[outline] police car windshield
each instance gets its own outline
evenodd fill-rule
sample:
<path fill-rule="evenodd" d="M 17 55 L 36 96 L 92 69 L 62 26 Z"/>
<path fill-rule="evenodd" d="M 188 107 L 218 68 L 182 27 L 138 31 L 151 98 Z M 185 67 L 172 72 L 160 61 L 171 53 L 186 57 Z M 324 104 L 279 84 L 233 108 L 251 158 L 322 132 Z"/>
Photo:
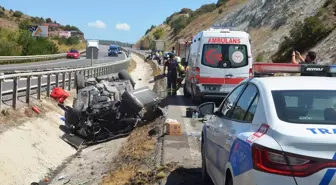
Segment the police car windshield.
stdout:
<path fill-rule="evenodd" d="M 336 125 L 336 91 L 318 90 L 288 90 L 284 91 L 272 91 L 272 94 L 277 114 L 279 119 L 286 122 L 292 123 L 315 124 L 331 124 Z"/>
<path fill-rule="evenodd" d="M 202 60 L 201 62 L 203 65 L 215 68 L 236 68 L 243 67 L 248 65 L 247 47 L 246 45 L 228 44 L 204 44 L 203 47 Z"/>

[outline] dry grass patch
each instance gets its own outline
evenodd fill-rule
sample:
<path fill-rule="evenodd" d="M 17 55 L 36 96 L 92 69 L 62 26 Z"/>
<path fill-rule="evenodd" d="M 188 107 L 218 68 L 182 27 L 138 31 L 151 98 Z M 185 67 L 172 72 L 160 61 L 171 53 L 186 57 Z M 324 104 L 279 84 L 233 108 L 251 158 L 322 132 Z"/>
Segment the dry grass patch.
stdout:
<path fill-rule="evenodd" d="M 131 184 L 132 178 L 136 176 L 136 174 L 144 169 L 148 169 L 153 164 L 149 164 L 154 151 L 157 140 L 157 138 L 148 136 L 148 132 L 156 127 L 157 122 L 155 122 L 150 124 L 137 128 L 131 133 L 126 144 L 122 147 L 121 151 L 113 164 L 114 167 L 108 176 L 103 179 L 103 185 L 120 185 Z"/>
<path fill-rule="evenodd" d="M 127 70 L 129 73 L 133 71 L 135 69 L 137 65 L 136 61 L 132 59 Z"/>

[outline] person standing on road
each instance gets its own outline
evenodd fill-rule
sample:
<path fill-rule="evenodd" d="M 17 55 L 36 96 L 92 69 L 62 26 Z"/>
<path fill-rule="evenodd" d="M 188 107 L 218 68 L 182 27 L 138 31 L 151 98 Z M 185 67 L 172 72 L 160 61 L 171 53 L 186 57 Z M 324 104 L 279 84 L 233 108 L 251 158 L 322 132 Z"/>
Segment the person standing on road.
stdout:
<path fill-rule="evenodd" d="M 163 74 L 166 75 L 166 68 L 167 70 L 167 91 L 168 95 L 172 94 L 170 95 L 176 96 L 176 87 L 178 68 L 178 64 L 176 60 L 175 61 L 175 56 L 174 54 L 170 54 L 169 57 L 169 59 L 165 62 L 163 72 L 164 70 Z"/>
<path fill-rule="evenodd" d="M 298 51 L 293 51 L 292 56 L 292 63 L 295 64 L 316 64 L 316 61 L 315 60 L 317 55 L 316 54 L 314 51 L 309 51 L 304 59 Z M 301 62 L 297 62 L 296 58 L 297 56 L 300 61 Z"/>

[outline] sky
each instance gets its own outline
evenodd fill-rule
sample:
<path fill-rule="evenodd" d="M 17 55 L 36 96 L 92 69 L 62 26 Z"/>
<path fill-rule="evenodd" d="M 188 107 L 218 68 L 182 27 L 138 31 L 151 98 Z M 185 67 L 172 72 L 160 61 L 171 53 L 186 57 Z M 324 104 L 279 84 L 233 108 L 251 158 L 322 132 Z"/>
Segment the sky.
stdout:
<path fill-rule="evenodd" d="M 48 18 L 48 17 L 64 25 L 69 24 L 77 27 L 84 32 L 86 39 L 116 40 L 123 42 L 134 43 L 142 37 L 147 29 L 152 25 L 159 25 L 171 14 L 180 10 L 183 8 L 198 9 L 202 4 L 214 3 L 218 0 L 170 0 L 166 1 L 152 0 L 117 0 L 94 0 L 96 1 L 88 0 L 59 0 L 55 1 L 45 0 L 1 0 L 0 5 L 5 7 L 7 9 L 19 10 L 28 15 Z"/>

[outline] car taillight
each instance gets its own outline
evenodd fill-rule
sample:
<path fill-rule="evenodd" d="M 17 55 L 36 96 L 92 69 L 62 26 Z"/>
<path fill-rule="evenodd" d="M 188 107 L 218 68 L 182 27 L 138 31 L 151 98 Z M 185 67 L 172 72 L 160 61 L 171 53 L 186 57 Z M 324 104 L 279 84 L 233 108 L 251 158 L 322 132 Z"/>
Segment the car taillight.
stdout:
<path fill-rule="evenodd" d="M 252 152 L 253 166 L 255 170 L 262 171 L 268 173 L 276 174 L 281 175 L 288 176 L 305 177 L 315 173 L 325 168 L 336 167 L 336 161 L 324 159 L 320 159 L 304 156 L 293 154 L 283 152 L 267 148 L 254 143 L 252 146 Z"/>
<path fill-rule="evenodd" d="M 250 68 L 249 71 L 249 76 L 250 78 L 253 77 L 253 68 Z"/>

